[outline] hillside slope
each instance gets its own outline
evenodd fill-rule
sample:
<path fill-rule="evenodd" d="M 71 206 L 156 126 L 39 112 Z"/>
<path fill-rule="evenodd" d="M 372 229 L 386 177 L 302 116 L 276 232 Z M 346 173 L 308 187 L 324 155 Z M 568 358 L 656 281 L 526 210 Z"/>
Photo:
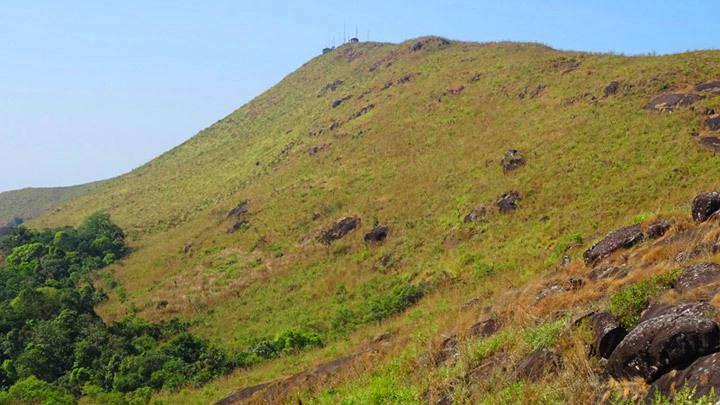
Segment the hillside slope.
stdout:
<path fill-rule="evenodd" d="M 9 222 L 15 218 L 26 220 L 36 217 L 43 212 L 65 204 L 73 198 L 86 194 L 96 189 L 102 182 L 98 182 L 74 186 L 64 187 L 38 188 L 29 188 L 4 192 L 0 193 L 0 224 L 4 224 Z"/>
<path fill-rule="evenodd" d="M 159 158 L 31 222 L 35 227 L 77 223 L 92 211 L 105 210 L 128 231 L 135 252 L 100 279 L 112 291 L 111 300 L 99 309 L 108 321 L 131 312 L 153 320 L 177 317 L 191 321 L 195 332 L 231 350 L 250 347 L 285 331 L 312 331 L 322 336 L 324 348 L 289 353 L 201 388 L 161 396 L 177 401 L 204 403 L 223 398 L 231 392 L 365 349 L 376 335 L 390 336 L 392 345 L 369 363 L 382 374 L 351 374 L 356 384 L 328 391 L 305 386 L 301 396 L 334 403 L 341 397 L 362 401 L 374 398 L 412 402 L 427 400 L 428 387 L 445 380 L 432 371 L 415 380 L 416 361 L 445 330 L 478 314 L 504 292 L 536 282 L 564 260 L 582 261 L 581 252 L 600 236 L 621 225 L 685 211 L 695 193 L 719 187 L 718 158 L 698 141 L 712 132 L 703 124 L 710 109 L 720 109 L 720 99 L 693 89 L 695 85 L 720 77 L 720 51 L 696 52 L 666 56 L 630 57 L 558 51 L 538 44 L 452 42 L 430 36 L 398 44 L 350 43 L 312 60 L 259 97 Z M 533 393 L 568 400 L 573 391 L 562 382 L 526 386 L 509 377 L 490 390 L 519 398 Z M 642 108 L 659 94 L 684 91 L 707 96 L 667 113 Z M 499 163 L 511 149 L 519 150 L 526 163 L 508 172 Z M 335 241 L 317 237 L 342 219 L 347 234 Z M 387 227 L 387 239 L 368 243 L 363 236 L 377 226 Z M 460 396 L 471 402 L 488 394 L 469 390 Z M 463 302 L 478 296 L 469 310 L 460 311 Z M 504 198 L 502 211 L 495 203 Z"/>

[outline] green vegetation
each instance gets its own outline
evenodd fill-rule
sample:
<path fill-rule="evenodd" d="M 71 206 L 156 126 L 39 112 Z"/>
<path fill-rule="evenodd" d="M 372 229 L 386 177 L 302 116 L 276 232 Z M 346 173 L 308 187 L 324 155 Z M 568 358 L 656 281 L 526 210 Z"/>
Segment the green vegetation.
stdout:
<path fill-rule="evenodd" d="M 651 299 L 664 290 L 671 287 L 673 281 L 678 277 L 680 273 L 676 271 L 670 273 L 653 276 L 636 283 L 626 286 L 611 295 L 609 299 L 608 308 L 609 312 L 614 315 L 623 326 L 628 330 L 632 328 L 637 324 L 643 310 L 646 309 Z"/>
<path fill-rule="evenodd" d="M 94 191 L 104 182 L 95 182 L 76 186 L 66 187 L 44 188 L 30 188 L 19 190 L 9 191 L 0 193 L 0 227 L 16 218 L 27 220 L 35 217 L 46 211 L 56 208 L 66 203 L 72 199 Z"/>

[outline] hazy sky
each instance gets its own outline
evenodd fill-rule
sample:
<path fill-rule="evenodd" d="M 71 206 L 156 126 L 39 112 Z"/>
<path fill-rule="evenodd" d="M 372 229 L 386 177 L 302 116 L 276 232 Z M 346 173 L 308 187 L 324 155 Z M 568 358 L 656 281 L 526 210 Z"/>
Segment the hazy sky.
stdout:
<path fill-rule="evenodd" d="M 596 1 L 586 0 L 564 1 L 394 1 L 390 0 L 300 1 L 200 1 L 162 0 L 80 1 L 0 0 L 0 191 L 30 186 L 70 185 L 114 176 L 132 169 L 180 143 L 257 95 L 314 56 L 334 38 L 340 41 L 345 23 L 350 34 L 358 24 L 362 41 L 369 31 L 371 40 L 394 42 L 429 34 L 474 41 L 508 40 L 541 42 L 562 49 L 640 53 L 671 53 L 719 46 L 720 20 L 715 17 L 717 1 Z"/>

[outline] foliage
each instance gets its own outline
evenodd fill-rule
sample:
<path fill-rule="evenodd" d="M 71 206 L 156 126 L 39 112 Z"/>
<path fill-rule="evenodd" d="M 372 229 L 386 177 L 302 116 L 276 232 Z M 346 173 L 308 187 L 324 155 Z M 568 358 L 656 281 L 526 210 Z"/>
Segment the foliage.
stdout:
<path fill-rule="evenodd" d="M 624 287 L 613 293 L 610 297 L 608 307 L 609 312 L 614 315 L 625 328 L 629 330 L 634 327 L 637 323 L 643 310 L 647 308 L 651 299 L 664 290 L 670 287 L 675 279 L 680 275 L 677 271 L 654 276 Z"/>
<path fill-rule="evenodd" d="M 560 334 L 563 329 L 567 324 L 567 320 L 563 318 L 557 320 L 545 323 L 528 329 L 526 333 L 526 340 L 532 351 L 533 350 L 546 349 L 555 345 Z"/>

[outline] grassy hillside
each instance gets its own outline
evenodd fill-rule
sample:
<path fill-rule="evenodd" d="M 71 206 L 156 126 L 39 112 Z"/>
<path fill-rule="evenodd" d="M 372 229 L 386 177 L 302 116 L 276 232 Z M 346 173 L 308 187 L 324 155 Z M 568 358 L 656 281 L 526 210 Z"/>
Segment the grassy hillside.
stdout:
<path fill-rule="evenodd" d="M 96 189 L 101 183 L 92 183 L 82 185 L 66 187 L 44 188 L 29 188 L 4 192 L 0 193 L 0 224 L 5 224 L 17 217 L 25 220 L 36 217 L 43 212 L 62 205 L 74 198 L 90 192 Z"/>
<path fill-rule="evenodd" d="M 33 226 L 73 225 L 94 211 L 105 210 L 128 232 L 134 252 L 98 281 L 111 290 L 111 300 L 98 309 L 108 321 L 131 312 L 155 321 L 175 317 L 192 321 L 193 331 L 228 349 L 246 348 L 289 329 L 317 332 L 325 347 L 285 355 L 202 387 L 158 396 L 171 402 L 207 403 L 244 388 L 367 348 L 375 336 L 388 333 L 392 344 L 367 364 L 367 371 L 348 374 L 356 383 L 335 389 L 303 387 L 303 397 L 334 403 L 341 398 L 411 402 L 427 400 L 426 388 L 445 380 L 432 371 L 413 379 L 416 361 L 445 330 L 474 317 L 503 292 L 521 287 L 556 269 L 565 254 L 579 261 L 582 249 L 613 228 L 664 213 L 684 213 L 695 193 L 719 187 L 718 157 L 699 146 L 693 134 L 702 130 L 705 108 L 720 108 L 720 98 L 709 97 L 671 113 L 649 112 L 642 107 L 657 94 L 690 89 L 696 84 L 720 77 L 720 52 L 713 51 L 664 56 L 631 57 L 558 51 L 538 44 L 449 42 L 437 38 L 423 38 L 398 44 L 363 43 L 346 45 L 312 60 L 259 97 L 166 154 L 32 221 Z M 524 386 L 509 378 L 491 390 L 499 395 L 568 401 L 572 392 L 560 378 L 554 383 Z M 360 227 L 328 246 L 317 241 L 318 234 L 346 215 L 360 217 Z M 526 165 L 505 174 L 499 162 L 509 149 L 518 149 L 527 159 Z M 501 194 L 519 191 L 518 210 L 500 215 L 494 205 Z M 378 245 L 365 243 L 362 236 L 378 223 L 389 227 L 388 239 Z M 228 211 L 245 200 L 249 209 L 235 233 L 227 232 L 237 219 L 227 217 Z M 487 208 L 481 220 L 465 223 L 465 214 L 478 207 Z M 423 297 L 407 311 L 401 310 L 414 302 L 406 291 L 421 288 Z M 469 311 L 459 308 L 472 297 L 480 297 Z M 617 80 L 617 93 L 606 95 L 604 88 Z M 471 402 L 479 396 L 471 390 L 461 397 Z M 564 251 L 575 242 L 580 248 Z"/>

